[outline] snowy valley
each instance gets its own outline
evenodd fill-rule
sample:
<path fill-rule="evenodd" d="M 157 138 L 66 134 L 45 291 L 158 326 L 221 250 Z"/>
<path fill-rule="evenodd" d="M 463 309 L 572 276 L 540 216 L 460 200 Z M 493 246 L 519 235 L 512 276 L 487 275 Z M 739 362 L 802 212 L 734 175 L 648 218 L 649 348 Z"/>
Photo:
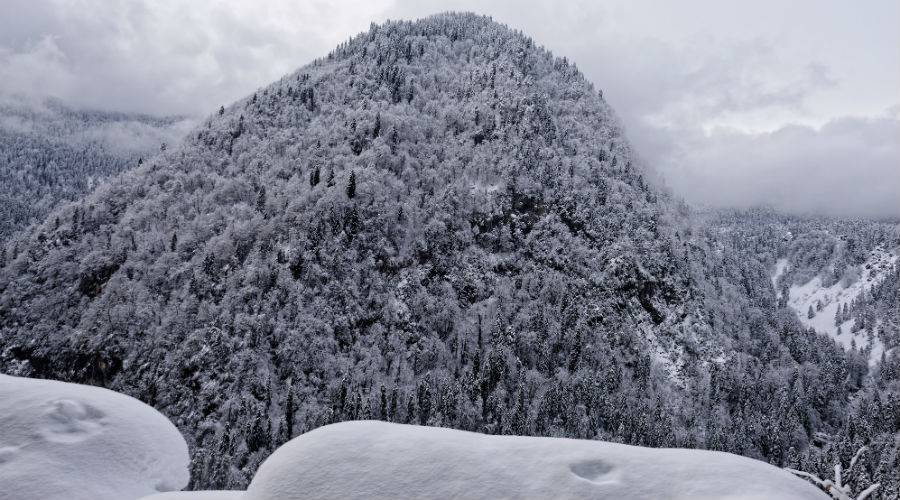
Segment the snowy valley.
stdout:
<path fill-rule="evenodd" d="M 863 297 L 874 287 L 882 284 L 890 273 L 897 273 L 895 268 L 898 259 L 897 250 L 887 251 L 879 247 L 872 251 L 868 258 L 859 266 L 860 272 L 851 280 L 841 279 L 827 287 L 820 276 L 815 277 L 805 284 L 788 286 L 787 303 L 797 314 L 801 322 L 809 328 L 832 337 L 846 349 L 864 351 L 872 367 L 882 361 L 886 351 L 883 341 L 875 334 L 882 326 L 876 318 L 869 319 L 870 324 L 866 325 L 865 316 L 852 317 L 847 306 Z M 789 264 L 787 259 L 781 259 L 777 262 L 773 282 L 777 285 L 779 279 Z"/>

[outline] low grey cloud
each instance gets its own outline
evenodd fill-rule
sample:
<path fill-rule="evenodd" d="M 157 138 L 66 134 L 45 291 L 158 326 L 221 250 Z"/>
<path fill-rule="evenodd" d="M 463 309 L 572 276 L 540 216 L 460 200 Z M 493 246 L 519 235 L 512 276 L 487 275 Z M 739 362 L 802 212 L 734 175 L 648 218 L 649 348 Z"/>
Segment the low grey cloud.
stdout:
<path fill-rule="evenodd" d="M 812 112 L 810 101 L 816 94 L 839 84 L 826 66 L 816 61 L 795 67 L 778 57 L 772 46 L 763 41 L 745 42 L 737 46 L 719 45 L 715 51 L 675 46 L 648 39 L 619 46 L 613 41 L 594 54 L 601 67 L 616 69 L 596 77 L 626 124 L 628 134 L 647 167 L 656 171 L 668 187 L 695 205 L 717 207 L 770 206 L 788 213 L 900 218 L 900 107 L 887 108 L 879 116 L 838 116 L 815 126 L 801 123 Z M 748 123 L 747 129 L 729 125 Z"/>
<path fill-rule="evenodd" d="M 0 13 L 13 15 L 0 15 L 0 94 L 37 99 L 51 97 L 81 108 L 149 113 L 203 115 L 240 97 L 323 54 L 339 40 L 363 29 L 382 6 L 377 0 L 351 9 L 353 2 L 295 2 L 284 0 L 266 2 L 206 1 L 186 2 L 167 0 L 116 2 L 92 0 L 4 0 Z"/>
<path fill-rule="evenodd" d="M 831 121 L 819 128 L 796 125 L 783 127 L 772 132 L 748 133 L 725 129 L 717 129 L 708 134 L 696 130 L 692 133 L 682 130 L 681 140 L 667 151 L 667 156 L 655 158 L 672 188 L 692 202 L 718 207 L 768 205 L 787 212 L 870 217 L 900 215 L 900 120 L 896 115 L 878 118 L 843 118 Z"/>
<path fill-rule="evenodd" d="M 0 15 L 0 97 L 53 98 L 82 108 L 200 116 L 243 96 L 322 55 L 349 36 L 388 18 L 414 18 L 449 9 L 482 12 L 525 32 L 558 55 L 569 57 L 598 86 L 619 114 L 646 165 L 656 170 L 673 190 L 695 203 L 722 206 L 772 205 L 787 211 L 856 215 L 900 216 L 900 169 L 896 112 L 887 109 L 900 103 L 900 37 L 889 19 L 900 16 L 900 7 L 893 0 L 874 0 L 864 9 L 837 1 L 798 0 L 789 6 L 775 0 L 727 6 L 713 0 L 692 0 L 676 3 L 624 0 L 554 2 L 499 0 L 488 4 L 472 0 L 379 0 L 368 2 L 270 0 L 266 2 L 143 0 L 128 2 L 45 0 L 6 0 L 0 10 L 16 15 Z"/>
<path fill-rule="evenodd" d="M 104 150 L 120 156 L 131 156 L 153 151 L 164 143 L 168 145 L 177 144 L 196 124 L 196 120 L 189 117 L 175 117 L 159 118 L 148 115 L 90 112 L 85 113 L 75 112 L 55 101 L 30 102 L 0 97 L 0 131 L 18 135 L 34 135 L 77 146 L 92 144 L 101 146 Z"/>

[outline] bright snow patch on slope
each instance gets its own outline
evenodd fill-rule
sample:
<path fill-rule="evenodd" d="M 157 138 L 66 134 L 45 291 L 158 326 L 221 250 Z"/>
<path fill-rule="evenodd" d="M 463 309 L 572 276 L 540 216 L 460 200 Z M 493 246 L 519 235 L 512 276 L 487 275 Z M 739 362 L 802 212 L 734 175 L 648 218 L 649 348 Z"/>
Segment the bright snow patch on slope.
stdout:
<path fill-rule="evenodd" d="M 290 500 L 312 498 L 357 499 L 436 498 L 536 498 L 699 499 L 822 499 L 827 497 L 813 486 L 783 470 L 756 460 L 720 452 L 677 449 L 651 449 L 597 441 L 509 436 L 492 436 L 441 428 L 424 427 L 369 421 L 357 421 L 324 426 L 294 439 L 277 450 L 262 464 L 242 500 Z"/>
<path fill-rule="evenodd" d="M 772 280 L 773 287 L 776 291 L 776 294 L 780 294 L 778 285 L 778 281 L 783 274 L 786 270 L 788 265 L 788 259 L 779 259 L 776 263 L 776 267 Z"/>
<path fill-rule="evenodd" d="M 865 263 L 861 266 L 862 272 L 860 279 L 846 287 L 840 281 L 829 287 L 823 287 L 821 278 L 817 276 L 804 285 L 790 287 L 788 305 L 795 310 L 802 323 L 808 328 L 814 328 L 817 332 L 827 334 L 836 340 L 846 349 L 850 349 L 854 340 L 858 349 L 865 349 L 870 343 L 867 330 L 859 330 L 855 334 L 851 332 L 855 319 L 840 324 L 841 331 L 840 335 L 835 320 L 837 308 L 849 303 L 863 291 L 882 281 L 898 258 L 896 254 L 879 249 L 873 251 Z M 875 364 L 880 360 L 884 347 L 876 335 L 871 342 L 870 364 Z M 784 271 L 787 260 L 780 260 L 776 268 L 776 274 L 773 281 Z M 811 306 L 815 312 L 814 318 L 808 318 L 808 311 Z M 819 300 L 823 305 L 822 311 L 816 311 Z"/>
<path fill-rule="evenodd" d="M 177 490 L 187 485 L 189 478 L 187 446 L 181 434 L 166 417 L 136 399 L 101 388 L 53 381 L 22 378 L 0 375 L 0 500 L 132 500 L 154 492 Z"/>

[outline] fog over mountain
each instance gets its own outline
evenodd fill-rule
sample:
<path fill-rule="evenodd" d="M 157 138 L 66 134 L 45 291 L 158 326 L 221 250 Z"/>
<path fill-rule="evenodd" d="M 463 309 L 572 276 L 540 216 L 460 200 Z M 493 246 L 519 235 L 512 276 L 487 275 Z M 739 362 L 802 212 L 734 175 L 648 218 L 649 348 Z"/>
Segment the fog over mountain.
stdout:
<path fill-rule="evenodd" d="M 14 99 L 0 99 L 0 238 L 10 238 L 13 233 L 39 221 L 61 203 L 79 198 L 101 184 L 109 177 L 139 165 L 143 160 L 157 154 L 163 148 L 176 145 L 194 124 L 193 120 L 182 117 L 156 117 L 142 114 L 73 110 L 54 100 L 31 102 Z"/>
<path fill-rule="evenodd" d="M 900 153 L 897 142 L 900 71 L 900 34 L 896 29 L 900 4 L 890 0 L 869 1 L 864 8 L 838 1 L 758 2 L 738 6 L 703 0 L 667 4 L 648 1 L 568 2 L 498 2 L 448 1 L 300 2 L 276 0 L 260 6 L 239 2 L 205 2 L 143 1 L 111 4 L 101 1 L 68 2 L 8 0 L 2 8 L 17 15 L 0 16 L 0 93 L 59 98 L 70 106 L 163 115 L 187 113 L 199 117 L 258 88 L 327 51 L 347 34 L 364 30 L 371 21 L 417 17 L 449 9 L 479 11 L 532 34 L 537 43 L 575 61 L 590 80 L 600 84 L 607 100 L 615 107 L 643 159 L 662 174 L 672 188 L 693 203 L 717 206 L 771 205 L 783 211 L 851 216 L 900 217 L 896 193 L 900 186 Z"/>
<path fill-rule="evenodd" d="M 766 205 L 794 214 L 897 219 L 900 214 L 900 115 L 896 111 L 877 118 L 846 117 L 827 122 L 820 128 L 799 125 L 787 126 L 771 132 L 747 133 L 726 129 L 717 129 L 706 135 L 686 133 L 680 142 L 664 153 L 670 155 L 665 159 L 659 158 L 659 163 L 668 173 L 665 178 L 673 190 L 695 203 L 716 207 L 748 207 Z"/>
<path fill-rule="evenodd" d="M 782 222 L 775 213 L 752 213 L 736 227 L 727 215 L 704 220 L 652 182 L 604 94 L 569 60 L 540 47 L 532 38 L 484 16 L 450 13 L 377 25 L 338 44 L 331 52 L 207 116 L 178 144 L 55 209 L 41 222 L 11 237 L 0 250 L 0 370 L 8 374 L 99 385 L 135 396 L 168 416 L 186 437 L 191 451 L 191 488 L 246 489 L 261 462 L 292 437 L 334 422 L 372 419 L 501 434 L 597 439 L 652 447 L 682 447 L 720 450 L 825 476 L 863 447 L 866 456 L 843 481 L 855 492 L 877 483 L 888 499 L 897 492 L 900 369 L 895 254 L 900 244 L 895 226 L 886 223 Z M 789 291 L 812 277 L 819 283 L 858 283 L 836 323 L 860 339 L 846 346 L 800 321 Z M 886 256 L 875 274 L 866 258 L 875 251 Z"/>
<path fill-rule="evenodd" d="M 0 17 L 0 474 L 0 500 L 148 500 L 414 497 L 709 498 L 879 500 L 900 498 L 900 221 L 898 72 L 884 65 L 894 57 L 896 4 L 770 3 L 726 7 L 720 2 L 494 2 L 496 17 L 446 8 L 475 8 L 467 2 L 168 2 L 11 2 L 17 15 Z"/>

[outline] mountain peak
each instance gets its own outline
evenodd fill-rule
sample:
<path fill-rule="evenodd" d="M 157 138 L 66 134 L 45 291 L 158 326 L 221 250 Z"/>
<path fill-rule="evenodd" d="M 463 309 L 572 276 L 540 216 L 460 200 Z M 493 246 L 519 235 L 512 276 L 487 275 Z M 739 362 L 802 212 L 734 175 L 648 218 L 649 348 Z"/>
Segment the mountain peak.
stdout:
<path fill-rule="evenodd" d="M 503 432 L 564 434 L 559 406 L 538 421 L 508 418 L 526 385 L 536 383 L 548 405 L 559 387 L 595 377 L 616 379 L 615 385 L 582 393 L 587 399 L 633 391 L 647 383 L 655 363 L 677 373 L 688 362 L 671 329 L 692 318 L 685 312 L 691 284 L 668 209 L 654 189 L 646 184 L 612 111 L 573 65 L 535 46 L 530 39 L 483 16 L 443 14 L 412 22 L 387 22 L 338 46 L 332 53 L 210 116 L 183 143 L 50 215 L 46 222 L 8 246 L 0 278 L 0 366 L 9 373 L 95 383 L 145 397 L 194 437 L 198 464 L 220 453 L 219 463 L 250 463 L 232 483 L 246 484 L 261 456 L 300 429 L 377 413 L 385 419 Z M 270 420 L 289 394 L 304 398 L 303 409 L 275 433 Z M 605 418 L 623 420 L 655 393 L 642 389 L 646 394 L 619 408 L 609 408 Z M 238 447 L 222 454 L 220 440 L 232 438 L 222 425 L 247 430 Z M 692 340 L 691 355 L 703 363 L 714 354 L 706 339 Z M 194 474 L 199 485 L 220 485 L 223 472 L 207 468 Z M 673 434 L 661 431 L 650 445 L 675 445 Z M 647 413 L 645 425 L 668 425 Z"/>

